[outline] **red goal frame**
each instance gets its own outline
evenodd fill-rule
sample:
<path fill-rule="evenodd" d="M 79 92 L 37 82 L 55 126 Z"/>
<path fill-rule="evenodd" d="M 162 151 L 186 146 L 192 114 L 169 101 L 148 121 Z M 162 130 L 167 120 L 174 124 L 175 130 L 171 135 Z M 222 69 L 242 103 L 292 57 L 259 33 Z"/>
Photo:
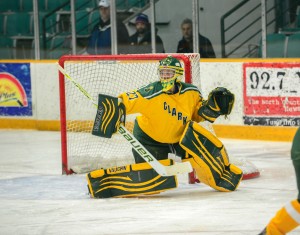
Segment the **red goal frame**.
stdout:
<path fill-rule="evenodd" d="M 100 60 L 104 61 L 123 60 L 133 61 L 144 60 L 160 60 L 164 58 L 168 55 L 171 55 L 184 63 L 185 73 L 185 82 L 192 83 L 192 72 L 191 61 L 186 55 L 182 54 L 134 54 L 130 55 L 66 55 L 61 57 L 58 62 L 60 66 L 64 68 L 64 63 L 68 61 L 93 61 Z M 59 82 L 60 104 L 60 112 L 61 134 L 61 143 L 62 165 L 62 174 L 70 174 L 74 173 L 68 166 L 68 158 L 67 153 L 68 155 L 67 142 L 67 131 L 66 124 L 67 126 L 66 113 L 66 107 L 65 84 L 65 78 L 63 74 L 59 71 Z"/>

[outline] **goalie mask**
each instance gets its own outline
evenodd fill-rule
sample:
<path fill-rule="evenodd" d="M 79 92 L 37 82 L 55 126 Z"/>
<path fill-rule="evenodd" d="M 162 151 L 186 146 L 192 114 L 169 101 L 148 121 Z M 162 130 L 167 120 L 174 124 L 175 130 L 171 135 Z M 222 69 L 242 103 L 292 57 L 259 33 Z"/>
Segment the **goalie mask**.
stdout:
<path fill-rule="evenodd" d="M 175 58 L 171 56 L 168 56 L 168 57 L 164 59 L 159 62 L 159 66 L 158 70 L 160 81 L 162 85 L 163 89 L 161 89 L 165 92 L 169 90 L 174 86 L 176 81 L 180 81 L 183 75 L 184 70 L 182 67 L 180 61 Z"/>

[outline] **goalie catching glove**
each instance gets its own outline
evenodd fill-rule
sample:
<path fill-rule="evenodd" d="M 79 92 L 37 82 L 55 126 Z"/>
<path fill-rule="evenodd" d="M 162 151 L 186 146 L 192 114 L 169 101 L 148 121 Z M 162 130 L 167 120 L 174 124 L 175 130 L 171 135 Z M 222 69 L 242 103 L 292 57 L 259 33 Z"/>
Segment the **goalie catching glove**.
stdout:
<path fill-rule="evenodd" d="M 111 138 L 114 133 L 118 131 L 120 124 L 126 125 L 125 124 L 126 110 L 124 104 L 122 103 L 118 103 L 118 98 L 116 97 L 109 96 L 107 95 L 99 94 L 98 101 L 98 105 L 97 112 L 94 123 L 92 131 L 92 134 L 98 136 L 107 138 Z"/>
<path fill-rule="evenodd" d="M 225 118 L 231 113 L 234 103 L 235 98 L 233 93 L 232 93 L 227 89 L 222 87 L 218 87 L 213 90 L 210 93 L 207 100 L 203 102 L 203 104 L 198 111 L 198 114 L 206 120 L 212 123 L 213 122 L 221 115 L 225 115 Z"/>

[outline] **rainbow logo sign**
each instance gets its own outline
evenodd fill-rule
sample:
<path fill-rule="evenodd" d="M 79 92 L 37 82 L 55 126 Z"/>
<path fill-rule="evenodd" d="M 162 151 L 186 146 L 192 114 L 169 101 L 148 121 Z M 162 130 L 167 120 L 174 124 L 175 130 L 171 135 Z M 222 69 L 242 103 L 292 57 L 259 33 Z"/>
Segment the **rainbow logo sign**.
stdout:
<path fill-rule="evenodd" d="M 24 89 L 21 83 L 12 75 L 8 73 L 0 73 L 0 107 L 27 107 L 28 105 L 27 97 Z"/>
<path fill-rule="evenodd" d="M 18 63 L 12 63 L 10 64 L 0 64 L 0 115 L 5 116 L 31 116 L 32 114 L 31 93 L 30 64 Z"/>

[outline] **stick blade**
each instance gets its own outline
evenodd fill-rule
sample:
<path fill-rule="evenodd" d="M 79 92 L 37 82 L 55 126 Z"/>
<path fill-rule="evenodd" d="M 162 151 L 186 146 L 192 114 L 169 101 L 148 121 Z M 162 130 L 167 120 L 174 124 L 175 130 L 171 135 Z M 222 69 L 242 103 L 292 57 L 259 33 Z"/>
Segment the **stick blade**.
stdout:
<path fill-rule="evenodd" d="M 184 162 L 180 163 L 176 163 L 173 165 L 164 167 L 166 168 L 166 175 L 164 176 L 170 176 L 179 174 L 188 173 L 193 171 L 193 169 L 190 163 L 191 162 Z"/>

